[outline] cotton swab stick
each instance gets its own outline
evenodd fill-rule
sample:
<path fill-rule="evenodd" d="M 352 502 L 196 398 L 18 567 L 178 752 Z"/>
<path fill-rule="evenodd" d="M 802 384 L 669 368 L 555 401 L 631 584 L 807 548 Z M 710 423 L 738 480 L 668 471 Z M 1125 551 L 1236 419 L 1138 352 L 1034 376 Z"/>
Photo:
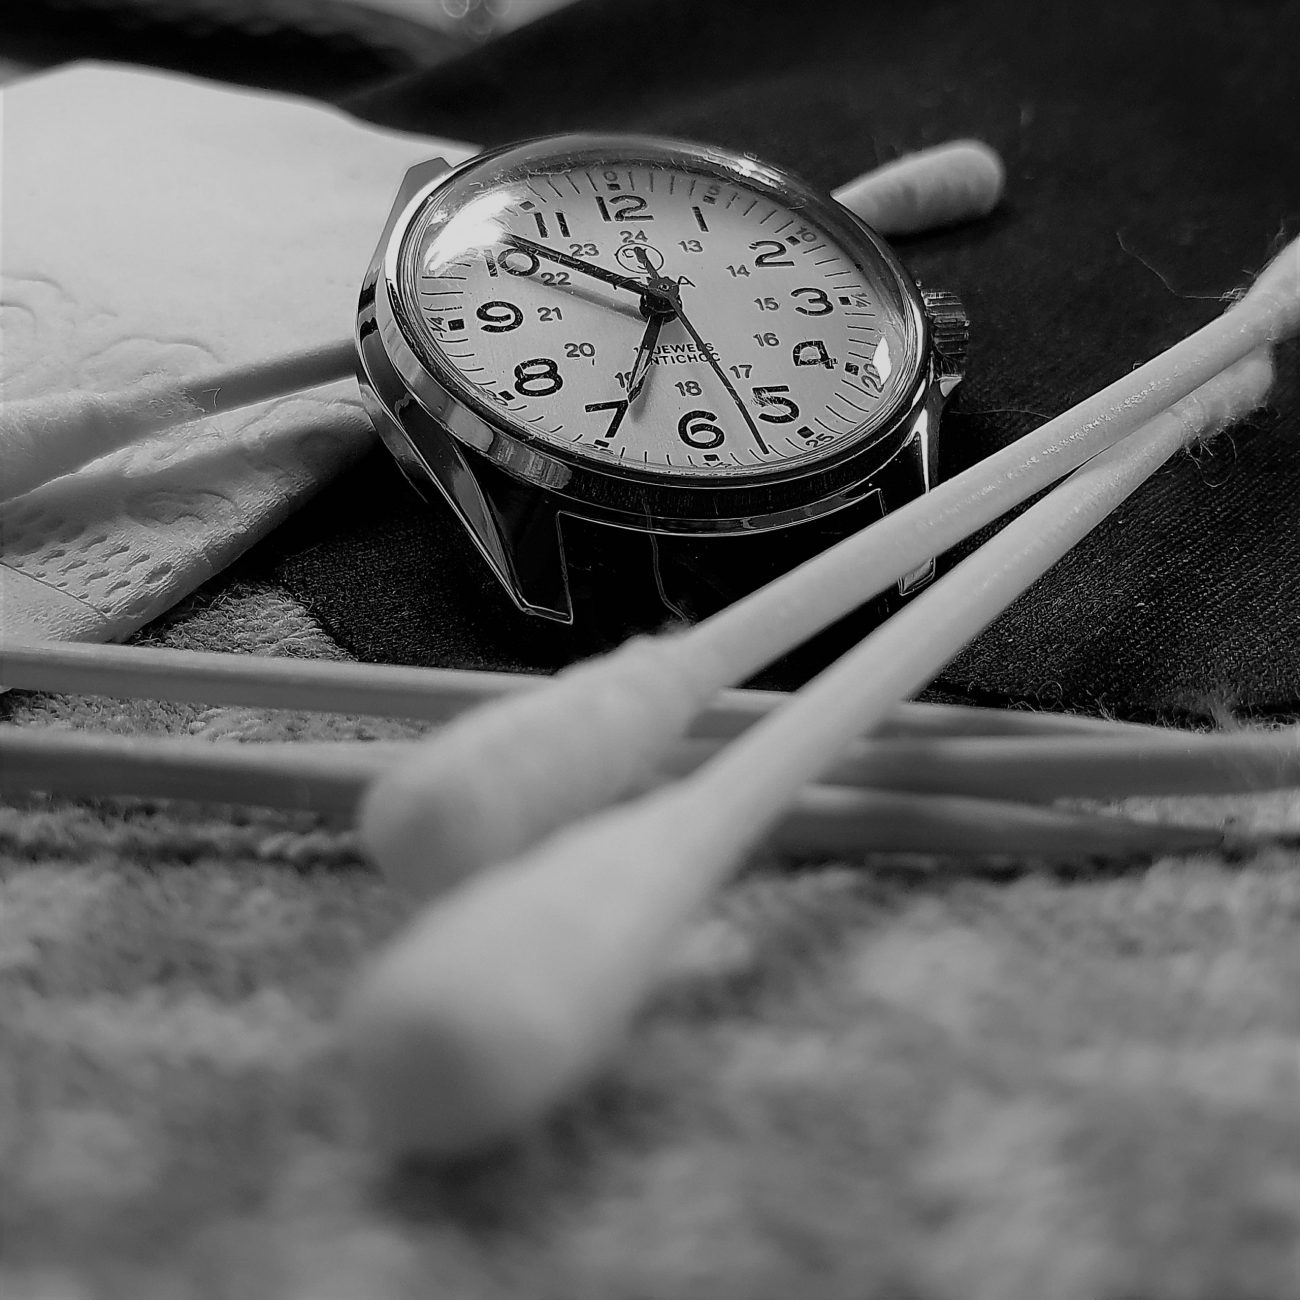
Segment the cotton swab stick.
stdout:
<path fill-rule="evenodd" d="M 613 653 L 560 674 L 549 689 L 483 709 L 444 730 L 412 764 L 379 780 L 363 807 L 360 830 L 367 851 L 382 870 L 409 890 L 428 891 L 490 862 L 509 858 L 559 825 L 608 804 L 638 785 L 719 689 L 745 679 L 911 571 L 1068 473 L 1263 344 L 1289 336 L 1300 324 L 1300 240 L 1281 251 L 1240 301 L 1192 335 L 1031 433 L 690 630 L 631 641 Z"/>
<path fill-rule="evenodd" d="M 212 743 L 185 737 L 148 737 L 74 732 L 62 728 L 0 725 L 0 790 L 15 792 L 33 791 L 78 797 L 139 797 L 211 801 L 321 813 L 336 818 L 350 814 L 367 782 L 400 758 L 400 747 L 381 743 Z"/>
<path fill-rule="evenodd" d="M 858 741 L 819 776 L 824 786 L 924 796 L 956 796 L 1022 804 L 1068 798 L 1110 799 L 1144 795 L 1224 794 L 1300 787 L 1300 729 L 1189 736 L 1152 730 L 1150 736 L 958 737 Z M 208 800 L 320 812 L 337 820 L 351 818 L 370 780 L 408 760 L 415 741 L 211 743 L 200 738 L 119 736 L 49 727 L 0 725 L 0 790 L 38 790 L 81 797 L 122 796 Z M 715 757 L 724 741 L 687 742 L 666 757 L 660 776 L 691 773 Z"/>
<path fill-rule="evenodd" d="M 189 738 L 87 734 L 46 727 L 0 727 L 0 791 L 42 793 L 78 797 L 133 797 L 179 799 L 316 812 L 345 825 L 372 774 L 401 760 L 402 743 L 209 743 Z M 788 819 L 777 828 L 772 842 L 789 851 L 822 854 L 873 851 L 902 851 L 973 855 L 1045 854 L 1057 860 L 1192 852 L 1220 846 L 1223 833 L 1211 827 L 1173 825 L 1023 806 L 1010 801 L 881 791 L 810 789 L 799 796 Z"/>
<path fill-rule="evenodd" d="M 1032 807 L 1007 799 L 970 798 L 963 796 L 811 786 L 802 791 L 785 815 L 771 828 L 770 843 L 779 850 L 804 856 L 857 855 L 864 853 L 916 853 L 962 857 L 1034 857 L 1065 861 L 1222 851 L 1226 837 L 1218 828 L 1135 821 L 1131 819 Z"/>
<path fill-rule="evenodd" d="M 548 679 L 534 674 L 380 665 L 106 644 L 11 639 L 0 634 L 0 688 L 364 715 L 442 722 L 503 696 L 545 688 Z M 1090 717 L 954 705 L 902 703 L 890 714 L 879 734 L 936 735 L 1148 735 L 1152 728 Z M 725 690 L 695 719 L 694 734 L 718 738 L 736 735 L 786 699 L 775 691 Z"/>
<path fill-rule="evenodd" d="M 1030 737 L 938 737 L 917 739 L 856 741 L 818 778 L 823 784 L 920 794 L 948 794 L 1029 803 L 1067 798 L 1108 799 L 1142 796 L 1239 793 L 1300 787 L 1300 727 L 1273 731 L 1200 734 L 1153 731 L 1149 737 L 1116 736 Z M 661 768 L 665 774 L 684 775 L 699 769 L 720 751 L 714 742 L 687 742 L 670 754 Z"/>
<path fill-rule="evenodd" d="M 146 381 L 127 390 L 108 394 L 77 392 L 8 404 L 0 417 L 0 500 L 16 497 L 60 475 L 70 473 L 102 455 L 164 429 L 206 416 L 351 377 L 355 370 L 355 350 L 350 338 L 316 348 L 184 379 Z M 1005 173 L 997 153 L 978 141 L 959 141 L 907 155 L 842 187 L 835 195 L 884 234 L 910 234 L 984 215 L 999 202 Z"/>
<path fill-rule="evenodd" d="M 365 1100 L 381 1140 L 399 1150 L 452 1155 L 496 1140 L 541 1115 L 593 1073 L 623 1035 L 684 926 L 785 812 L 796 792 L 830 765 L 855 734 L 870 727 L 897 700 L 923 684 L 961 645 L 1112 510 L 1179 447 L 1253 408 L 1265 394 L 1273 371 L 1266 355 L 1243 360 L 1149 423 L 1141 435 L 1106 451 L 1007 527 L 778 710 L 735 741 L 691 778 L 569 828 L 513 861 L 479 874 L 430 907 L 364 972 L 344 1019 Z"/>
<path fill-rule="evenodd" d="M 104 395 L 76 391 L 56 396 L 6 403 L 0 415 L 0 500 L 12 499 L 52 479 L 75 470 L 109 452 L 141 440 L 161 430 L 352 376 L 355 354 L 350 340 L 272 358 L 260 363 L 211 371 L 180 381 L 172 379 L 149 379 L 126 391 Z"/>

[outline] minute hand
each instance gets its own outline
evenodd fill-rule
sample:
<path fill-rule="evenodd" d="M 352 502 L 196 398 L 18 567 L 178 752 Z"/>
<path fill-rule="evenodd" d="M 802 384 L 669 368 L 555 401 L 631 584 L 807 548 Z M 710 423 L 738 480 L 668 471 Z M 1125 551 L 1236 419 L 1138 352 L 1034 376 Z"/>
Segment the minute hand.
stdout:
<path fill-rule="evenodd" d="M 559 250 L 554 249 L 513 233 L 502 234 L 502 242 L 571 269 L 579 273 L 634 293 L 644 300 L 648 299 L 661 307 L 673 305 L 664 293 L 648 285 L 643 281 L 608 270 L 596 264 L 581 260 Z"/>

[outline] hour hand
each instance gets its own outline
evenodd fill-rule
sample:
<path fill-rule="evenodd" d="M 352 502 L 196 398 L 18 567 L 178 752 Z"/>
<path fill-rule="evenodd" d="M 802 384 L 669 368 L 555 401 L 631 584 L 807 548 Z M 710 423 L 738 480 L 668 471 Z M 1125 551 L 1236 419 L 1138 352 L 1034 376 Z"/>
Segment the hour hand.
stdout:
<path fill-rule="evenodd" d="M 647 325 L 639 345 L 636 357 L 628 378 L 627 399 L 629 403 L 635 401 L 644 386 L 653 358 L 658 339 L 664 323 L 677 313 L 647 301 L 646 306 L 648 316 Z"/>

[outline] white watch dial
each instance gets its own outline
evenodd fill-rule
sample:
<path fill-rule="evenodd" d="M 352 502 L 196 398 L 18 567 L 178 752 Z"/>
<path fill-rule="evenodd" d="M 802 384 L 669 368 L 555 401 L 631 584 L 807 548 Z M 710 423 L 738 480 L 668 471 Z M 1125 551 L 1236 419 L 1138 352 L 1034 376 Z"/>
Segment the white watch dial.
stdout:
<path fill-rule="evenodd" d="M 680 156 L 622 161 L 557 158 L 493 176 L 486 187 L 459 180 L 418 210 L 401 244 L 398 287 L 432 371 L 449 376 L 505 428 L 600 463 L 673 477 L 730 476 L 789 471 L 860 443 L 886 422 L 916 378 L 921 344 L 919 321 L 894 272 L 865 237 L 833 235 L 816 213 L 761 182 Z"/>

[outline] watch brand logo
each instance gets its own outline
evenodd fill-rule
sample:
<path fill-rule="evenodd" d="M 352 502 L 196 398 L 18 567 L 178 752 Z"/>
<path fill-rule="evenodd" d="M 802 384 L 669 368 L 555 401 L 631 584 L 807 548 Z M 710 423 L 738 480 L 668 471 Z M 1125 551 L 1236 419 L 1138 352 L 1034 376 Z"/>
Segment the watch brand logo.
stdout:
<path fill-rule="evenodd" d="M 615 253 L 615 259 L 623 268 L 638 274 L 645 274 L 647 262 L 651 270 L 656 274 L 663 269 L 665 259 L 661 251 L 652 245 L 638 242 L 625 244 L 619 247 Z"/>
<path fill-rule="evenodd" d="M 615 259 L 622 267 L 640 277 L 646 277 L 648 273 L 660 274 L 666 260 L 660 250 L 650 244 L 636 241 L 624 244 L 615 251 Z M 695 282 L 687 276 L 683 275 L 670 276 L 666 278 L 680 288 L 684 286 L 695 287 Z"/>

